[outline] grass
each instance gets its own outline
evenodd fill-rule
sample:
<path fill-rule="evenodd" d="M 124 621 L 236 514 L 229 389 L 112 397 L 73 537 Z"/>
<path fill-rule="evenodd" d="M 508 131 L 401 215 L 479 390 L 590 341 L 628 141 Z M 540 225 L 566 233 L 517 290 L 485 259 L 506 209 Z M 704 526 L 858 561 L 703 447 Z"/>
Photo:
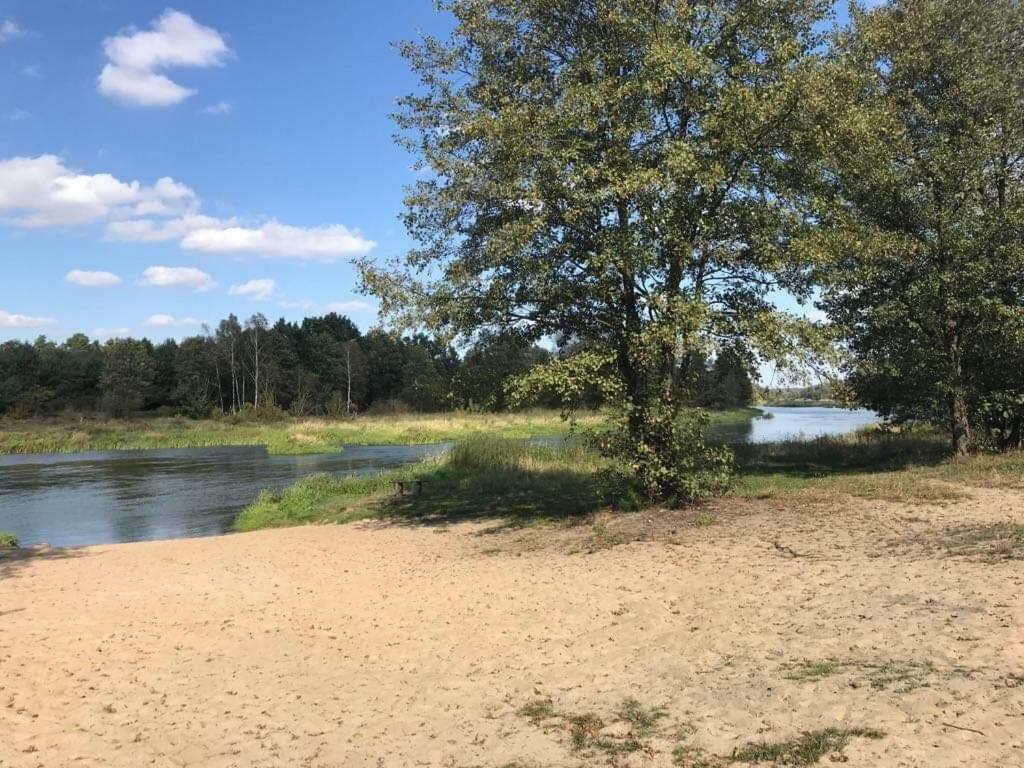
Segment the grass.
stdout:
<path fill-rule="evenodd" d="M 0 454 L 47 453 L 68 453 L 99 450 L 126 450 L 263 445 L 273 454 L 306 454 L 338 451 L 344 444 L 388 444 L 401 445 L 458 441 L 479 434 L 511 439 L 538 437 L 561 437 L 569 433 L 571 426 L 557 410 L 534 410 L 503 414 L 453 413 L 375 416 L 361 416 L 355 419 L 285 418 L 272 421 L 260 421 L 248 416 L 232 416 L 196 421 L 180 417 L 154 417 L 122 420 L 80 417 L 68 417 L 30 420 L 0 419 Z M 756 409 L 743 408 L 712 413 L 712 424 L 744 422 L 760 414 Z M 599 426 L 606 418 L 603 413 L 585 412 L 576 415 L 576 423 L 582 427 Z"/>
<path fill-rule="evenodd" d="M 605 719 L 593 712 L 569 713 L 559 711 L 549 697 L 531 701 L 518 710 L 518 714 L 537 726 L 544 724 L 546 729 L 553 725 L 567 733 L 570 749 L 582 756 L 598 756 L 617 766 L 616 756 L 648 750 L 654 737 L 675 742 L 672 754 L 674 764 L 683 768 L 713 768 L 732 762 L 760 763 L 767 762 L 789 765 L 814 765 L 827 753 L 839 760 L 841 751 L 855 738 L 881 739 L 884 734 L 878 730 L 866 728 L 831 728 L 801 733 L 797 738 L 779 742 L 755 742 L 736 749 L 730 757 L 713 755 L 689 741 L 694 732 L 691 726 L 676 727 L 674 731 L 663 723 L 670 717 L 668 711 L 661 707 L 648 707 L 633 697 L 624 700 L 610 714 L 612 726 L 607 728 Z"/>
<path fill-rule="evenodd" d="M 820 730 L 803 732 L 796 738 L 787 741 L 751 743 L 734 751 L 731 758 L 735 762 L 759 763 L 766 762 L 788 765 L 804 766 L 816 764 L 825 754 L 840 753 L 855 738 L 879 739 L 884 736 L 883 732 L 873 729 L 858 728 L 848 729 L 829 728 Z"/>
<path fill-rule="evenodd" d="M 922 429 L 895 434 L 869 428 L 853 434 L 840 437 L 823 437 L 813 440 L 737 446 L 738 479 L 732 493 L 745 497 L 768 498 L 804 492 L 830 495 L 845 494 L 865 499 L 914 502 L 943 502 L 964 498 L 967 486 L 1024 490 L 1024 451 L 1011 451 L 999 454 L 981 454 L 958 460 L 949 458 L 948 438 L 937 430 Z"/>
<path fill-rule="evenodd" d="M 959 528 L 950 533 L 947 542 L 947 548 L 950 554 L 987 559 L 1024 559 L 1024 525 L 1007 522 L 981 526 L 968 526 Z"/>
<path fill-rule="evenodd" d="M 19 542 L 16 536 L 10 533 L 0 533 L 0 550 L 5 549 L 15 549 L 19 547 Z"/>
<path fill-rule="evenodd" d="M 946 677 L 970 675 L 970 670 L 960 667 L 941 669 L 930 661 L 902 660 L 889 660 L 881 662 L 849 661 L 829 659 L 817 661 L 806 661 L 788 666 L 784 678 L 799 682 L 817 682 L 831 676 L 842 674 L 857 675 L 850 683 L 853 687 L 868 686 L 876 690 L 892 690 L 897 693 L 906 693 L 930 686 L 932 677 L 941 676 Z"/>
<path fill-rule="evenodd" d="M 547 522 L 592 517 L 594 550 L 633 541 L 595 514 L 615 507 L 623 492 L 610 483 L 607 462 L 576 439 L 554 445 L 540 445 L 472 431 L 443 456 L 392 472 L 352 477 L 312 476 L 283 492 L 265 493 L 238 518 L 238 530 L 316 523 L 343 523 L 370 517 L 439 525 L 470 519 L 502 518 L 519 527 Z M 1024 452 L 954 461 L 945 458 L 942 436 L 930 433 L 889 434 L 867 432 L 845 437 L 741 447 L 737 454 L 738 478 L 731 495 L 742 498 L 796 497 L 831 502 L 844 495 L 909 503 L 939 503 L 963 497 L 971 485 L 1024 486 Z M 1018 557 L 1024 552 L 1024 526 L 1009 524 L 955 532 L 949 546 L 955 553 Z M 396 480 L 424 480 L 424 492 L 419 496 L 395 496 L 393 490 Z M 698 528 L 717 524 L 715 511 L 700 510 L 693 521 Z"/>
<path fill-rule="evenodd" d="M 236 520 L 236 529 L 242 531 L 315 523 L 343 523 L 374 517 L 442 526 L 453 521 L 487 517 L 508 517 L 515 525 L 528 526 L 549 520 L 579 517 L 608 505 L 609 491 L 598 478 L 600 459 L 575 440 L 559 446 L 545 446 L 477 434 L 458 443 L 446 455 L 394 471 L 351 477 L 317 475 L 304 479 L 283 492 L 264 492 Z M 422 480 L 425 486 L 421 495 L 395 496 L 395 482 L 402 480 Z"/>
<path fill-rule="evenodd" d="M 626 698 L 614 711 L 614 723 L 621 727 L 615 736 L 601 732 L 607 723 L 595 713 L 589 712 L 579 714 L 558 712 L 550 699 L 537 699 L 525 705 L 518 711 L 519 715 L 528 718 L 535 726 L 552 719 L 558 720 L 561 727 L 568 731 L 569 741 L 573 751 L 587 754 L 602 753 L 609 756 L 634 753 L 645 748 L 645 740 L 657 732 L 659 723 L 668 713 L 662 708 L 648 708 L 633 698 Z"/>

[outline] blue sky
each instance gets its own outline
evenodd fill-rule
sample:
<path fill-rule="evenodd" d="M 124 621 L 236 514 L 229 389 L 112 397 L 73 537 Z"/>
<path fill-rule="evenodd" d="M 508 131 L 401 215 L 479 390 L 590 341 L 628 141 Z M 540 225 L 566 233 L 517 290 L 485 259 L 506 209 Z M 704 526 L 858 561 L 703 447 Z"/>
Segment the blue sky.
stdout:
<path fill-rule="evenodd" d="M 0 0 L 0 185 L 0 338 L 31 338 L 42 332 L 59 339 L 74 331 L 178 336 L 199 330 L 192 320 L 215 322 L 230 312 L 296 318 L 338 305 L 365 328 L 375 319 L 372 302 L 356 294 L 350 256 L 367 252 L 385 256 L 408 247 L 400 222 L 402 187 L 412 179 L 411 158 L 392 143 L 394 98 L 413 89 L 414 80 L 390 43 L 424 30 L 441 31 L 446 21 L 434 13 L 431 0 L 377 0 L 373 3 L 306 0 L 300 3 L 177 2 L 171 15 L 165 2 L 56 0 L 16 2 Z M 76 269 L 78 284 L 65 279 Z"/>
<path fill-rule="evenodd" d="M 351 257 L 367 253 L 383 258 L 405 250 L 409 245 L 399 221 L 403 186 L 413 180 L 412 159 L 392 142 L 394 98 L 415 88 L 414 78 L 391 44 L 421 31 L 442 32 L 449 22 L 434 12 L 432 0 L 259 2 L 112 0 L 0 0 L 0 340 L 47 335 L 59 340 L 78 330 L 93 335 L 184 336 L 231 313 L 296 318 L 333 309 L 347 313 L 364 329 L 376 320 L 372 299 L 356 295 Z"/>

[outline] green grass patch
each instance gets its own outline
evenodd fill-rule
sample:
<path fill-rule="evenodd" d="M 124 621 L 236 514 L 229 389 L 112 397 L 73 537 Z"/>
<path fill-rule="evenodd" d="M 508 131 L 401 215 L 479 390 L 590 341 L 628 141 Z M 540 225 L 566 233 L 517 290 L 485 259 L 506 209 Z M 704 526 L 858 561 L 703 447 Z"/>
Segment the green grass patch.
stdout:
<path fill-rule="evenodd" d="M 18 548 L 19 542 L 16 536 L 10 533 L 0 533 L 0 550 L 5 549 L 13 549 Z"/>
<path fill-rule="evenodd" d="M 834 660 L 827 660 L 823 661 L 807 661 L 792 665 L 788 669 L 783 678 L 801 682 L 816 682 L 841 672 L 848 666 L 844 663 Z"/>
<path fill-rule="evenodd" d="M 778 742 L 761 742 L 751 743 L 734 751 L 731 758 L 735 762 L 759 763 L 766 762 L 780 764 L 802 766 L 816 764 L 826 754 L 839 753 L 855 738 L 881 739 L 885 735 L 879 730 L 863 728 L 846 729 L 829 728 L 820 730 L 804 732 L 794 739 Z"/>
<path fill-rule="evenodd" d="M 891 690 L 896 693 L 906 693 L 929 686 L 934 678 L 948 678 L 956 676 L 969 676 L 971 670 L 961 667 L 940 668 L 930 661 L 904 660 L 889 660 L 878 662 L 830 659 L 824 660 L 804 661 L 786 666 L 783 678 L 799 682 L 816 682 L 832 676 L 847 675 L 852 677 L 850 684 L 855 687 L 867 686 L 876 690 Z"/>
<path fill-rule="evenodd" d="M 550 699 L 538 699 L 526 704 L 517 711 L 519 715 L 527 718 L 536 725 L 542 721 L 556 716 L 553 703 Z"/>
<path fill-rule="evenodd" d="M 456 443 L 446 455 L 395 471 L 355 477 L 312 476 L 283 492 L 265 493 L 238 518 L 238 530 L 316 523 L 342 523 L 369 517 L 442 525 L 461 520 L 503 518 L 516 526 L 530 526 L 552 521 L 580 519 L 603 510 L 630 508 L 628 490 L 616 485 L 608 463 L 579 439 L 547 446 L 484 433 L 472 433 Z M 829 501 L 843 495 L 908 503 L 941 503 L 967 495 L 971 486 L 994 482 L 999 488 L 1012 485 L 1014 474 L 1024 470 L 1024 453 L 974 457 L 954 462 L 944 458 L 944 448 L 935 435 L 914 433 L 899 435 L 866 432 L 844 438 L 740 447 L 737 458 L 738 476 L 731 495 L 750 498 L 783 497 Z M 956 531 L 948 541 L 951 553 L 1019 558 L 1024 551 L 1024 526 L 1009 524 Z M 593 520 L 592 551 L 635 540 L 600 518 Z M 424 480 L 423 494 L 396 496 L 393 491 L 396 480 Z M 696 527 L 719 523 L 713 512 L 700 512 L 693 520 Z"/>
<path fill-rule="evenodd" d="M 552 447 L 480 435 L 458 442 L 448 454 L 393 471 L 352 477 L 311 476 L 282 492 L 264 492 L 235 522 L 238 531 L 316 523 L 343 523 L 373 517 L 437 525 L 477 518 L 504 517 L 520 527 L 585 515 L 607 506 L 610 493 L 599 477 L 600 458 L 575 440 Z M 396 481 L 423 480 L 423 492 L 418 495 L 395 495 Z"/>

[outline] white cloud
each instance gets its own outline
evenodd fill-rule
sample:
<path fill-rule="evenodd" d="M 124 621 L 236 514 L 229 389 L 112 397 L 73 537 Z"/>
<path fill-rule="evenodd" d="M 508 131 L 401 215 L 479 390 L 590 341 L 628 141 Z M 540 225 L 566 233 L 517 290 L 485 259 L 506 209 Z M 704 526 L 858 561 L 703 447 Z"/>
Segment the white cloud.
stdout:
<path fill-rule="evenodd" d="M 15 329 L 41 327 L 54 325 L 56 322 L 53 318 L 29 316 L 21 314 L 13 314 L 0 309 L 0 328 L 11 329 Z"/>
<path fill-rule="evenodd" d="M 326 308 L 328 312 L 332 312 L 343 313 L 355 311 L 365 311 L 371 309 L 371 305 L 365 301 L 357 300 L 351 300 L 349 301 L 333 302 L 328 304 Z"/>
<path fill-rule="evenodd" d="M 272 220 L 257 228 L 234 226 L 194 230 L 183 238 L 182 248 L 210 253 L 255 254 L 272 257 L 282 257 L 326 261 L 366 254 L 376 246 L 375 242 L 364 238 L 358 230 L 351 230 L 341 225 L 335 225 L 310 228 L 294 227 Z"/>
<path fill-rule="evenodd" d="M 242 284 L 230 286 L 229 293 L 232 295 L 245 296 L 255 300 L 265 300 L 270 298 L 276 287 L 275 281 L 271 279 L 254 279 Z"/>
<path fill-rule="evenodd" d="M 229 102 L 222 100 L 214 104 L 209 105 L 200 110 L 201 113 L 205 115 L 216 116 L 224 116 L 230 114 L 234 111 L 234 106 Z"/>
<path fill-rule="evenodd" d="M 109 287 L 119 285 L 122 281 L 118 275 L 105 271 L 88 271 L 75 269 L 67 273 L 65 280 L 70 283 L 85 287 Z"/>
<path fill-rule="evenodd" d="M 145 325 L 149 327 L 162 328 L 192 326 L 197 326 L 202 324 L 200 320 L 190 317 L 180 318 L 180 319 L 168 314 L 155 314 L 146 319 Z"/>
<path fill-rule="evenodd" d="M 35 157 L 14 157 L 0 160 L 0 224 L 26 228 L 69 227 L 100 223 L 104 226 L 104 238 L 109 241 L 152 243 L 179 241 L 182 248 L 209 253 L 244 255 L 248 254 L 329 262 L 369 253 L 377 244 L 363 236 L 360 231 L 337 224 L 314 227 L 297 227 L 273 220 L 241 222 L 238 218 L 218 218 L 202 214 L 199 198 L 191 188 L 169 177 L 162 177 L 150 186 L 137 181 L 125 181 L 106 173 L 86 174 L 70 169 L 55 154 Z"/>
<path fill-rule="evenodd" d="M 37 64 L 26 65 L 22 70 L 22 73 L 27 77 L 34 79 L 41 79 L 43 76 L 43 71 L 41 65 Z"/>
<path fill-rule="evenodd" d="M 159 71 L 171 67 L 187 67 L 204 68 L 222 65 L 231 51 L 218 31 L 198 24 L 189 15 L 173 10 L 168 10 L 151 24 L 151 30 L 141 31 L 132 29 L 104 41 L 103 48 L 108 60 L 97 81 L 100 93 L 126 104 L 147 107 L 159 107 L 175 105 L 196 92 L 171 80 Z"/>
<path fill-rule="evenodd" d="M 145 269 L 144 278 L 140 284 L 144 286 L 155 287 L 179 287 L 190 288 L 198 292 L 204 292 L 214 288 L 217 284 L 210 275 L 196 268 L 184 267 L 175 267 L 156 266 Z"/>
<path fill-rule="evenodd" d="M 136 181 L 124 182 L 109 174 L 82 174 L 69 170 L 55 155 L 43 155 L 38 157 L 16 157 L 0 161 L 0 215 L 14 214 L 13 223 L 17 226 L 35 228 L 81 225 L 100 220 L 138 215 L 138 211 L 158 208 L 165 211 L 183 213 L 198 204 L 193 191 L 169 178 L 161 178 L 154 186 L 145 186 Z"/>
<path fill-rule="evenodd" d="M 161 220 L 151 219 L 133 219 L 109 222 L 105 229 L 105 239 L 114 241 L 152 243 L 179 240 L 192 231 L 230 225 L 234 223 L 234 219 L 226 221 L 199 214 L 189 214 L 178 218 Z"/>
<path fill-rule="evenodd" d="M 4 21 L 0 25 L 0 44 L 10 40 L 28 35 L 28 31 L 23 28 L 15 22 L 9 19 Z"/>
<path fill-rule="evenodd" d="M 15 122 L 25 120 L 31 118 L 31 113 L 26 110 L 19 108 L 15 108 L 9 115 L 10 121 Z"/>
<path fill-rule="evenodd" d="M 108 328 L 95 328 L 90 335 L 94 338 L 103 339 L 127 337 L 131 335 L 132 329 L 127 327 L 112 327 Z"/>

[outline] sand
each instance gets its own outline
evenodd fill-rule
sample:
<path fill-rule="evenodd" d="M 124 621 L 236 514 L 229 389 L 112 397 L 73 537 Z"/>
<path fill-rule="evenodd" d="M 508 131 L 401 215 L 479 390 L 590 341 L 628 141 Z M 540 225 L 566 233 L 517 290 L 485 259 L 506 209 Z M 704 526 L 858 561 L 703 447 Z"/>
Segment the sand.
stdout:
<path fill-rule="evenodd" d="M 821 760 L 856 766 L 1024 766 L 1024 560 L 947 554 L 942 537 L 951 526 L 1024 519 L 1024 495 L 1010 491 L 978 490 L 968 502 L 914 507 L 841 498 L 826 506 L 791 502 L 719 503 L 716 524 L 697 528 L 685 517 L 635 516 L 628 525 L 653 539 L 593 550 L 592 529 L 516 532 L 478 523 L 443 528 L 360 525 L 293 529 L 214 538 L 46 551 L 0 562 L 0 766 L 485 766 L 668 765 L 700 755 L 712 765 L 749 741 L 775 741 L 820 728 L 877 728 L 883 739 L 858 738 Z M 663 712 L 654 729 L 625 750 L 630 727 L 614 714 L 626 697 Z M 594 712 L 609 727 L 599 744 L 573 750 L 568 717 Z M 838 661 L 837 671 L 818 679 L 800 679 L 803 662 Z M 519 710 L 540 699 L 561 716 L 530 719 Z"/>

